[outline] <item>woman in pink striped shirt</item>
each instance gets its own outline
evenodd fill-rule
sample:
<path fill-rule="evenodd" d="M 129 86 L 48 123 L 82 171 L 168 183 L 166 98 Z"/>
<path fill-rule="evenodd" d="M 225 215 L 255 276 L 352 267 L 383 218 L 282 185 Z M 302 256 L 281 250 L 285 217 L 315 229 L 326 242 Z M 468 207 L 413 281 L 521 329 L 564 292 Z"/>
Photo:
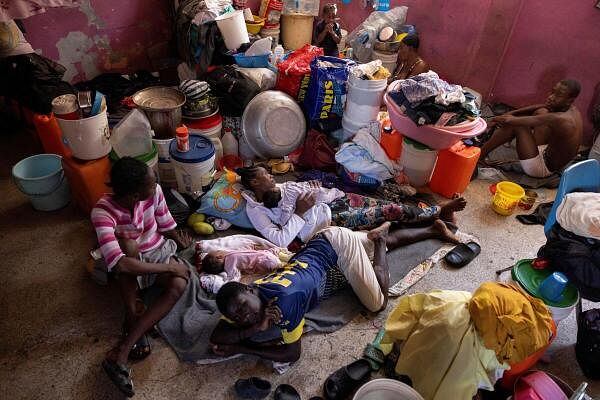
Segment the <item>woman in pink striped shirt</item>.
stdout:
<path fill-rule="evenodd" d="M 114 194 L 106 194 L 97 203 L 91 214 L 92 222 L 96 231 L 101 252 L 109 272 L 114 272 L 126 307 L 125 334 L 119 344 L 108 352 L 102 366 L 113 382 L 126 396 L 134 396 L 134 391 L 130 369 L 126 366 L 128 358 L 145 358 L 150 351 L 146 333 L 168 313 L 183 293 L 189 277 L 189 268 L 173 258 L 178 248 L 188 247 L 191 243 L 190 237 L 175 230 L 176 224 L 167 207 L 161 188 L 157 183 L 155 173 L 144 163 L 126 156 L 115 163 L 111 171 L 111 184 Z M 162 295 L 145 310 L 140 312 L 136 307 L 138 286 L 144 288 L 156 284 L 164 288 Z"/>

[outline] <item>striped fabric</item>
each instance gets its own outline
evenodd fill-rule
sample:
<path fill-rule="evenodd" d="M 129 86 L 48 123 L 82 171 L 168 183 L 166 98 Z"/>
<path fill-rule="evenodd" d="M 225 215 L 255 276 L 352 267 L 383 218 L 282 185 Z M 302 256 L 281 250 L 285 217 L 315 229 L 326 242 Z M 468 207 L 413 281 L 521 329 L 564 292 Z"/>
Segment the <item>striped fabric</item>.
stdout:
<path fill-rule="evenodd" d="M 100 248 L 109 272 L 125 254 L 121 249 L 118 242 L 119 239 L 131 239 L 137 242 L 141 253 L 157 248 L 164 242 L 163 236 L 159 233 L 175 229 L 176 224 L 169 211 L 165 201 L 161 187 L 157 184 L 155 196 L 139 202 L 135 205 L 133 215 L 114 201 L 111 194 L 105 194 L 97 203 L 91 213 L 91 219 L 97 235 Z"/>

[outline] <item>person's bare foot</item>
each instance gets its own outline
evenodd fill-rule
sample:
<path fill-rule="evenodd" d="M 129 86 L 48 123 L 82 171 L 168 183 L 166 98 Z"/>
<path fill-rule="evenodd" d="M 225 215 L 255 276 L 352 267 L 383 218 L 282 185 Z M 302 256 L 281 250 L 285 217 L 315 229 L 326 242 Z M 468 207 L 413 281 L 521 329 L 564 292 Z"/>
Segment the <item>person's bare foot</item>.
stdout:
<path fill-rule="evenodd" d="M 467 201 L 462 197 L 458 197 L 453 199 L 442 205 L 439 217 L 441 220 L 449 222 L 455 222 L 454 217 L 454 212 L 461 211 L 466 207 Z"/>
<path fill-rule="evenodd" d="M 374 241 L 381 240 L 385 240 L 387 237 L 391 223 L 389 222 L 384 222 L 383 224 L 376 228 L 369 231 L 367 236 L 369 240 Z"/>
<path fill-rule="evenodd" d="M 439 219 L 434 221 L 432 227 L 437 233 L 437 238 L 443 241 L 455 244 L 459 244 L 461 242 L 458 238 L 446 225 L 442 220 Z"/>

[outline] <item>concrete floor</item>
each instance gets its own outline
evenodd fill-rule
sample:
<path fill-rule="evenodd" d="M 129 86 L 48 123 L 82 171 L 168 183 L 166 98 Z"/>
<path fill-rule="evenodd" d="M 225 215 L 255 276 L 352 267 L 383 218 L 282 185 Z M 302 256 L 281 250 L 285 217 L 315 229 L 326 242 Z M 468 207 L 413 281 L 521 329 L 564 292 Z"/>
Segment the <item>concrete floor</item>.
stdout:
<path fill-rule="evenodd" d="M 3 134 L 3 156 L 0 162 L 0 244 L 0 257 L 2 264 L 0 303 L 0 397 L 6 399 L 118 399 L 123 398 L 102 371 L 100 364 L 106 351 L 118 341 L 122 312 L 115 287 L 99 287 L 90 280 L 84 267 L 95 236 L 87 219 L 71 206 L 55 212 L 47 213 L 33 211 L 27 200 L 10 181 L 10 169 L 14 163 L 31 153 L 29 136 Z M 286 375 L 276 376 L 268 365 L 254 358 L 246 358 L 212 366 L 201 366 L 180 362 L 168 346 L 160 339 L 152 341 L 153 353 L 148 359 L 133 365 L 137 399 L 234 399 L 232 386 L 236 379 L 256 375 L 269 379 L 273 384 L 286 383 L 294 385 L 305 399 L 320 393 L 323 381 L 331 372 L 359 356 L 366 343 L 372 340 L 395 301 L 391 301 L 389 309 L 373 320 L 361 316 L 336 333 L 324 335 L 308 335 L 303 338 L 303 354 L 301 359 Z M 510 265 L 522 258 L 533 257 L 544 240 L 542 226 L 523 226 L 512 217 L 499 217 L 490 208 L 489 182 L 475 180 L 464 194 L 469 202 L 467 209 L 460 215 L 460 224 L 463 230 L 476 235 L 481 239 L 482 253 L 472 264 L 459 271 L 436 267 L 420 282 L 411 289 L 411 293 L 439 288 L 473 291 L 482 282 L 495 279 L 494 271 Z M 575 319 L 573 315 L 559 325 L 559 337 L 551 347 L 552 363 L 537 366 L 555 374 L 575 388 L 584 378 L 574 358 L 574 344 L 576 340 Z M 588 393 L 600 396 L 600 382 L 591 383 Z"/>

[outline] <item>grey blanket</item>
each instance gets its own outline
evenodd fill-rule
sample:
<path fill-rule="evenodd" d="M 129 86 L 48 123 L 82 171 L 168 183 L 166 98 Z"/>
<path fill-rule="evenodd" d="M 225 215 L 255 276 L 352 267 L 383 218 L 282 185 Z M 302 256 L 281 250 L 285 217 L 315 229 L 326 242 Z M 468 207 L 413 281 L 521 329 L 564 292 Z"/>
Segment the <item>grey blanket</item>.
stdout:
<path fill-rule="evenodd" d="M 226 360 L 212 353 L 209 340 L 210 336 L 221 316 L 216 306 L 216 302 L 200 286 L 198 276 L 190 263 L 184 260 L 190 269 L 190 280 L 182 296 L 168 315 L 161 320 L 158 325 L 158 330 L 182 361 L 186 361 L 202 363 L 212 363 Z M 306 314 L 306 322 L 307 330 L 313 330 L 319 332 L 333 332 L 343 327 L 365 309 L 349 287 L 322 302 L 317 307 Z M 395 283 L 404 277 L 410 269 L 433 254 L 441 246 L 442 242 L 432 239 L 413 244 L 388 253 L 387 258 L 390 269 L 391 284 Z M 258 342 L 273 340 L 280 336 L 279 330 L 275 328 L 253 339 Z M 186 253 L 179 256 L 185 257 Z"/>

